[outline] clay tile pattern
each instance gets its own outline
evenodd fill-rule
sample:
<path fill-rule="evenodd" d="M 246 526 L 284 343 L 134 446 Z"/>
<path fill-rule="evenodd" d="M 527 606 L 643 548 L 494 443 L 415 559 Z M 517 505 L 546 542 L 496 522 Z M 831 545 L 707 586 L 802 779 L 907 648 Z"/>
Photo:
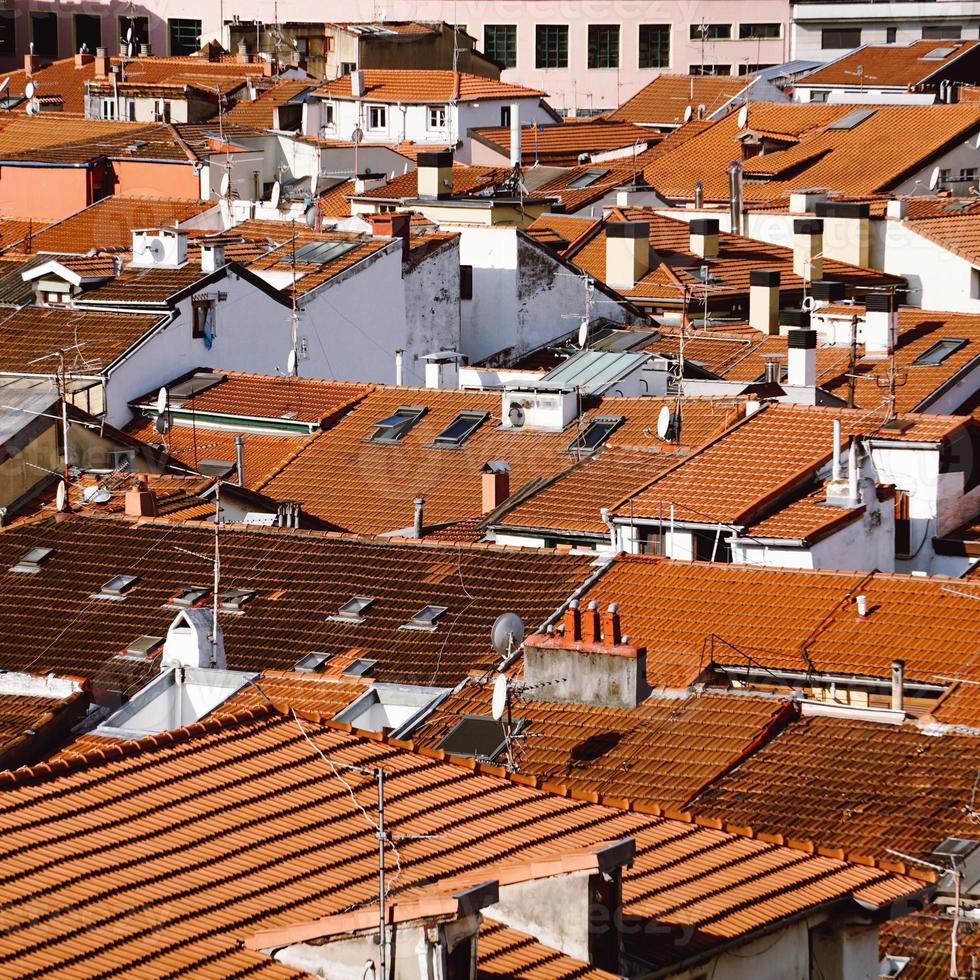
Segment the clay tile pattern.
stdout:
<path fill-rule="evenodd" d="M 684 121 L 685 110 L 690 105 L 695 110 L 699 104 L 705 104 L 707 116 L 716 111 L 741 92 L 748 83 L 745 79 L 721 76 L 699 76 L 660 74 L 657 78 L 608 116 L 611 120 L 620 120 L 648 126 L 680 126 Z"/>
<path fill-rule="evenodd" d="M 492 622 L 503 611 L 514 609 L 532 629 L 542 623 L 590 575 L 588 557 L 548 555 L 490 548 L 358 541 L 327 534 L 249 527 L 221 531 L 222 588 L 257 590 L 245 614 L 221 617 L 230 669 L 288 669 L 314 649 L 334 653 L 344 665 L 359 657 L 377 659 L 375 679 L 402 683 L 455 684 L 471 670 L 489 670 L 497 658 L 488 641 Z M 0 667 L 43 674 L 52 670 L 93 677 L 108 664 L 131 671 L 125 689 L 142 684 L 159 666 L 158 658 L 142 663 L 112 659 L 142 634 L 163 636 L 178 611 L 167 604 L 180 590 L 209 584 L 213 567 L 197 555 L 213 553 L 213 530 L 161 521 L 134 523 L 115 519 L 78 516 L 59 521 L 48 519 L 13 526 L 0 533 L 0 597 L 4 626 L 0 634 Z M 358 594 L 377 600 L 360 624 L 330 621 L 342 605 Z M 103 584 L 118 573 L 140 578 L 121 602 L 93 600 Z M 7 572 L 33 546 L 55 548 L 38 575 Z M 432 631 L 400 628 L 428 603 L 448 609 Z"/>
<path fill-rule="evenodd" d="M 950 975 L 952 924 L 952 916 L 936 906 L 929 910 L 904 916 L 899 919 L 881 924 L 879 933 L 881 953 L 911 959 L 902 972 L 902 980 L 948 980 Z M 963 976 L 971 970 L 973 963 L 980 959 L 980 928 L 973 922 L 961 920 L 957 931 L 958 969 Z"/>
<path fill-rule="evenodd" d="M 720 816 L 736 824 L 751 826 L 758 832 L 783 832 L 848 852 L 887 860 L 889 848 L 930 861 L 932 850 L 947 836 L 976 838 L 976 819 L 970 812 L 977 770 L 980 766 L 980 739 L 977 735 L 927 734 L 912 723 L 896 726 L 832 717 L 805 717 L 791 723 L 777 737 L 699 795 L 689 806 L 697 814 Z"/>
<path fill-rule="evenodd" d="M 828 506 L 826 502 L 826 491 L 822 488 L 791 503 L 776 512 L 749 526 L 745 533 L 746 538 L 765 538 L 800 541 L 810 544 L 860 517 L 865 511 L 865 506 L 850 507 Z"/>
<path fill-rule="evenodd" d="M 876 907 L 921 891 L 921 883 L 870 867 L 857 866 L 700 827 L 558 797 L 306 722 L 305 735 L 295 720 L 256 709 L 238 724 L 205 723 L 102 752 L 101 757 L 20 772 L 0 785 L 0 879 L 4 882 L 5 926 L 0 945 L 6 971 L 22 974 L 41 970 L 113 975 L 138 966 L 156 975 L 225 976 L 263 968 L 270 978 L 289 975 L 285 968 L 238 945 L 258 930 L 274 929 L 369 904 L 376 899 L 377 844 L 372 826 L 352 804 L 347 789 L 306 738 L 336 763 L 386 769 L 386 827 L 398 840 L 401 874 L 392 882 L 392 895 L 444 877 L 480 870 L 492 878 L 495 857 L 529 862 L 564 851 L 631 836 L 637 841 L 637 858 L 623 885 L 626 914 L 691 929 L 694 949 L 709 947 L 836 900 L 864 899 Z M 646 956 L 676 959 L 689 953 L 642 935 L 633 940 Z M 375 780 L 350 774 L 348 780 L 366 807 L 375 804 Z"/>
<path fill-rule="evenodd" d="M 86 697 L 79 692 L 63 698 L 16 694 L 0 694 L 0 769 L 12 768 L 38 761 L 75 721 L 83 714 L 88 702 Z"/>
<path fill-rule="evenodd" d="M 460 101 L 472 101 L 534 97 L 546 95 L 543 91 L 466 73 L 445 70 L 378 69 L 363 69 L 364 91 L 363 100 L 411 103 L 446 102 L 454 98 Z M 352 99 L 350 74 L 324 84 L 315 93 L 326 98 Z"/>
<path fill-rule="evenodd" d="M 616 975 L 594 967 L 545 945 L 533 936 L 519 931 L 484 915 L 477 945 L 478 963 L 477 980 L 490 980 L 497 977 L 513 980 L 616 980 Z"/>
<path fill-rule="evenodd" d="M 969 68 L 948 70 L 958 59 L 976 47 L 977 41 L 921 39 L 906 45 L 865 45 L 798 80 L 799 87 L 824 86 L 846 86 L 852 89 L 861 73 L 869 80 L 869 87 L 878 88 L 893 86 L 908 87 L 920 84 L 937 72 L 942 72 L 943 77 L 956 78 L 959 70 L 969 77 L 973 77 L 973 70 Z M 943 57 L 928 57 L 933 52 L 949 52 Z"/>
<path fill-rule="evenodd" d="M 685 698 L 649 698 L 633 710 L 601 706 L 547 703 L 547 690 L 521 692 L 520 683 L 515 681 L 517 693 L 512 702 L 512 721 L 525 723 L 511 745 L 517 771 L 584 792 L 596 792 L 603 796 L 683 809 L 689 800 L 774 732 L 794 713 L 787 699 L 704 693 Z M 464 715 L 490 716 L 492 685 L 472 681 L 442 702 L 413 734 L 414 743 L 435 748 Z M 630 623 L 627 610 L 626 629 Z"/>
<path fill-rule="evenodd" d="M 224 120 L 261 129 L 271 129 L 275 122 L 275 109 L 299 96 L 315 83 L 308 80 L 282 80 L 259 94 L 253 101 L 242 97 L 224 116 Z"/>
<path fill-rule="evenodd" d="M 573 122 L 544 126 L 523 126 L 521 132 L 521 146 L 522 162 L 529 166 L 537 162 L 544 165 L 561 166 L 573 166 L 579 163 L 579 155 L 603 152 L 632 146 L 639 141 L 644 145 L 658 141 L 660 136 L 649 129 L 626 122 L 596 119 L 588 121 Z M 488 127 L 471 131 L 471 136 L 491 144 L 499 152 L 509 158 L 510 144 L 510 127 Z"/>

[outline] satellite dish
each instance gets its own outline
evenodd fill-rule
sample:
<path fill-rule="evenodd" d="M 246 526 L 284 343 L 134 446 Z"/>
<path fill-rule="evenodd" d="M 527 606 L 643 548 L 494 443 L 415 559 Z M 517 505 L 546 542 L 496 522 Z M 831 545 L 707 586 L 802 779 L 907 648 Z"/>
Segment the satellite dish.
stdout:
<path fill-rule="evenodd" d="M 673 418 L 669 406 L 664 405 L 659 413 L 657 425 L 657 435 L 662 440 L 667 440 L 669 436 L 672 425 Z"/>
<path fill-rule="evenodd" d="M 355 127 L 352 133 L 351 138 L 351 143 L 357 144 L 361 142 L 363 138 L 363 130 L 359 127 Z"/>
<path fill-rule="evenodd" d="M 67 494 L 65 481 L 61 480 L 58 485 L 56 495 L 56 509 L 60 512 L 66 511 L 66 498 Z"/>
<path fill-rule="evenodd" d="M 494 681 L 493 686 L 491 713 L 494 720 L 501 721 L 506 710 L 508 690 L 507 687 L 507 677 L 503 674 L 497 674 Z"/>
<path fill-rule="evenodd" d="M 296 372 L 297 360 L 296 349 L 291 349 L 287 359 L 287 375 L 294 375 Z"/>
<path fill-rule="evenodd" d="M 699 103 L 697 109 L 698 119 L 702 119 L 706 111 L 706 105 L 703 103 Z"/>
<path fill-rule="evenodd" d="M 132 44 L 134 38 L 134 34 L 133 27 L 131 26 L 127 29 L 126 36 L 126 40 L 128 44 Z"/>
<path fill-rule="evenodd" d="M 166 412 L 168 400 L 168 394 L 165 386 L 159 389 L 156 405 L 158 415 Z"/>
<path fill-rule="evenodd" d="M 525 413 L 523 408 L 517 403 L 511 403 L 508 413 L 508 418 L 512 427 L 519 428 L 523 426 L 525 421 Z"/>
<path fill-rule="evenodd" d="M 222 197 L 219 201 L 219 209 L 223 222 L 226 227 L 231 223 L 231 211 L 229 203 L 226 198 Z"/>
<path fill-rule="evenodd" d="M 155 261 L 159 261 L 163 258 L 164 250 L 162 242 L 158 239 L 152 239 L 148 244 L 147 249 Z"/>
<path fill-rule="evenodd" d="M 936 166 L 932 171 L 930 175 L 928 186 L 930 190 L 935 190 L 939 183 L 941 174 L 939 166 Z"/>
<path fill-rule="evenodd" d="M 9 76 L 5 78 L 0 83 L 0 94 L 3 94 L 9 86 L 10 78 Z"/>
<path fill-rule="evenodd" d="M 309 228 L 314 229 L 316 226 L 318 218 L 318 213 L 316 205 L 315 205 L 308 209 L 305 217 L 306 223 Z"/>
<path fill-rule="evenodd" d="M 803 298 L 801 305 L 801 309 L 805 312 L 811 312 L 814 310 L 815 302 L 814 298 L 811 294 Z"/>
<path fill-rule="evenodd" d="M 220 187 L 220 196 L 223 198 L 227 198 L 230 187 L 230 176 L 226 171 L 221 178 Z"/>
<path fill-rule="evenodd" d="M 693 109 L 691 105 L 687 105 L 684 111 L 683 116 L 683 120 L 686 124 L 692 117 L 693 113 Z"/>
<path fill-rule="evenodd" d="M 83 488 L 82 495 L 83 500 L 87 503 L 104 504 L 111 500 L 111 493 L 107 488 L 96 485 Z"/>
<path fill-rule="evenodd" d="M 165 413 L 158 415 L 155 421 L 155 429 L 159 434 L 164 435 L 168 433 L 171 427 L 169 414 Z"/>
<path fill-rule="evenodd" d="M 521 644 L 524 638 L 525 632 L 523 621 L 516 613 L 508 612 L 498 616 L 491 629 L 491 643 L 494 649 L 500 656 L 505 657 Z"/>
<path fill-rule="evenodd" d="M 578 332 L 578 343 L 580 348 L 583 349 L 586 347 L 588 341 L 589 325 L 588 321 L 583 319 Z"/>
<path fill-rule="evenodd" d="M 36 116 L 39 112 L 39 107 L 37 101 L 32 99 L 26 103 L 25 108 L 26 114 L 31 117 Z"/>
<path fill-rule="evenodd" d="M 273 185 L 270 200 L 270 206 L 274 208 L 278 207 L 281 193 L 281 183 L 277 180 Z"/>
<path fill-rule="evenodd" d="M 36 84 L 32 81 L 28 81 L 25 86 L 24 90 L 24 94 L 27 99 L 33 99 L 36 93 Z"/>
<path fill-rule="evenodd" d="M 310 178 L 310 196 L 315 199 L 317 195 L 319 173 L 313 173 Z"/>
<path fill-rule="evenodd" d="M 740 109 L 737 118 L 737 124 L 740 129 L 742 129 L 746 127 L 748 119 L 748 105 L 743 105 Z"/>

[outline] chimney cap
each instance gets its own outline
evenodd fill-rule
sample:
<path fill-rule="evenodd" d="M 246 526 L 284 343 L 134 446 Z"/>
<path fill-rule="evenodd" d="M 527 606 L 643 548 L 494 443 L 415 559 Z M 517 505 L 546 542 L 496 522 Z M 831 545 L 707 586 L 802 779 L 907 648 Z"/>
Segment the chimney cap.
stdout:
<path fill-rule="evenodd" d="M 807 328 L 793 328 L 788 331 L 787 338 L 788 349 L 815 350 L 817 345 L 817 331 Z"/>
<path fill-rule="evenodd" d="M 755 269 L 750 270 L 750 286 L 778 287 L 780 284 L 780 272 L 771 270 Z"/>
<path fill-rule="evenodd" d="M 779 316 L 779 321 L 781 325 L 803 329 L 808 329 L 810 326 L 810 313 L 806 311 L 796 310 L 781 310 Z"/>
<path fill-rule="evenodd" d="M 488 461 L 482 466 L 482 471 L 486 473 L 498 473 L 509 472 L 511 468 L 509 462 L 503 459 L 493 459 Z"/>
<path fill-rule="evenodd" d="M 836 302 L 844 299 L 845 293 L 844 283 L 839 281 L 827 280 L 816 280 L 811 283 L 811 291 L 814 299 L 824 302 Z"/>
<path fill-rule="evenodd" d="M 704 218 L 700 219 L 695 219 L 689 222 L 691 235 L 699 235 L 703 236 L 716 235 L 719 233 L 719 221 L 715 218 Z"/>
<path fill-rule="evenodd" d="M 632 221 L 618 222 L 607 222 L 606 229 L 607 238 L 624 238 L 641 239 L 649 237 L 649 222 L 641 221 Z"/>
<path fill-rule="evenodd" d="M 865 306 L 867 311 L 880 312 L 897 312 L 899 304 L 894 296 L 888 293 L 868 293 L 865 297 Z"/>
<path fill-rule="evenodd" d="M 868 218 L 870 214 L 870 208 L 868 203 L 848 202 L 835 202 L 823 201 L 816 203 L 814 212 L 818 218 L 838 218 L 859 219 Z"/>
<path fill-rule="evenodd" d="M 816 218 L 812 219 L 794 219 L 793 226 L 795 235 L 819 235 L 823 233 L 824 224 L 822 219 Z"/>
<path fill-rule="evenodd" d="M 417 153 L 417 168 L 428 167 L 434 167 L 439 168 L 452 166 L 453 162 L 453 153 L 450 149 L 443 151 L 425 151 Z"/>

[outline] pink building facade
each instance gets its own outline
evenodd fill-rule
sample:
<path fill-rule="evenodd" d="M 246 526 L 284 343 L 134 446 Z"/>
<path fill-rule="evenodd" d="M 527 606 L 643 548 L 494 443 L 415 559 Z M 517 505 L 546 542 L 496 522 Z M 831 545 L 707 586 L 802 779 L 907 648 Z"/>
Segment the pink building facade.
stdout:
<path fill-rule="evenodd" d="M 660 73 L 706 72 L 737 75 L 762 66 L 779 64 L 789 59 L 790 7 L 788 0 L 556 0 L 454 0 L 278 0 L 277 11 L 280 22 L 400 20 L 443 20 L 464 25 L 483 51 L 505 67 L 501 79 L 545 90 L 554 107 L 586 114 L 617 107 Z M 127 27 L 130 3 L 109 0 L 8 0 L 10 7 L 0 11 L 0 67 L 18 67 L 30 41 L 42 57 L 68 57 L 84 43 L 91 49 L 100 44 L 115 54 Z M 155 54 L 186 54 L 204 39 L 221 38 L 228 44 L 223 28 L 236 15 L 241 23 L 273 21 L 274 0 L 161 0 L 133 4 L 139 39 L 148 39 Z"/>

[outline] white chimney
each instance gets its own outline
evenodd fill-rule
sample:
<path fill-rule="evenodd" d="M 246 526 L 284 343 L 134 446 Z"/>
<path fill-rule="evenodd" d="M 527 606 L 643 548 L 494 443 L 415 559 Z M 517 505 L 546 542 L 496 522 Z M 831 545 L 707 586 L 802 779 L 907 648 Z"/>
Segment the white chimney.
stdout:
<path fill-rule="evenodd" d="M 205 273 L 212 273 L 224 266 L 225 262 L 224 248 L 223 244 L 202 242 L 200 247 L 201 251 L 201 271 Z"/>
<path fill-rule="evenodd" d="M 901 220 L 906 217 L 908 208 L 907 201 L 902 198 L 888 200 L 886 213 L 888 218 Z"/>
<path fill-rule="evenodd" d="M 649 222 L 632 221 L 630 222 L 608 222 L 606 226 L 606 284 L 615 289 L 633 289 L 637 283 L 650 270 Z"/>
<path fill-rule="evenodd" d="M 513 168 L 519 167 L 522 161 L 521 142 L 520 106 L 517 102 L 510 105 L 510 166 Z"/>
<path fill-rule="evenodd" d="M 819 219 L 796 219 L 793 223 L 794 234 L 793 253 L 793 273 L 805 280 L 811 281 L 823 278 L 822 256 L 823 250 L 823 221 Z"/>
<path fill-rule="evenodd" d="M 447 388 L 452 389 L 458 388 L 459 366 L 461 355 L 454 351 L 442 351 L 424 356 L 425 364 L 424 374 L 425 380 L 425 387 L 435 389 Z"/>
<path fill-rule="evenodd" d="M 163 228 L 159 229 L 133 230 L 132 249 L 133 257 L 131 265 L 135 267 L 152 267 L 175 268 L 182 266 L 186 262 L 187 240 L 187 232 L 174 228 Z"/>
<path fill-rule="evenodd" d="M 898 337 L 898 311 L 895 297 L 889 293 L 868 293 L 865 300 L 866 314 L 863 334 L 866 356 L 882 356 L 890 354 L 896 345 Z"/>
<path fill-rule="evenodd" d="M 695 219 L 689 222 L 690 236 L 689 240 L 691 253 L 702 258 L 717 258 L 719 251 L 719 224 L 718 219 Z"/>
<path fill-rule="evenodd" d="M 170 625 L 164 645 L 161 661 L 162 668 L 178 665 L 190 667 L 226 669 L 226 662 L 222 631 L 220 625 L 212 643 L 213 612 L 208 608 L 188 608 L 180 611 Z"/>
<path fill-rule="evenodd" d="M 351 95 L 355 98 L 362 98 L 365 92 L 365 87 L 363 71 L 359 69 L 355 69 L 351 74 Z"/>
<path fill-rule="evenodd" d="M 905 661 L 897 659 L 892 662 L 891 685 L 891 709 L 894 711 L 904 711 L 904 679 Z"/>
<path fill-rule="evenodd" d="M 816 216 L 824 220 L 823 249 L 826 257 L 862 267 L 868 267 L 870 263 L 870 224 L 869 205 L 865 203 L 843 202 L 823 202 L 816 205 Z"/>
<path fill-rule="evenodd" d="M 816 383 L 816 350 L 817 336 L 816 331 L 811 328 L 792 328 L 787 332 L 788 354 L 788 367 L 787 384 L 792 387 L 813 387 Z"/>
<path fill-rule="evenodd" d="M 779 335 L 780 271 L 752 269 L 750 273 L 749 308 L 749 322 L 752 327 L 766 334 Z"/>
<path fill-rule="evenodd" d="M 397 349 L 395 352 L 395 386 L 403 386 L 404 349 Z"/>
<path fill-rule="evenodd" d="M 789 214 L 804 214 L 813 213 L 816 205 L 826 200 L 827 196 L 826 191 L 810 190 L 803 190 L 799 191 L 791 192 L 789 202 Z"/>

